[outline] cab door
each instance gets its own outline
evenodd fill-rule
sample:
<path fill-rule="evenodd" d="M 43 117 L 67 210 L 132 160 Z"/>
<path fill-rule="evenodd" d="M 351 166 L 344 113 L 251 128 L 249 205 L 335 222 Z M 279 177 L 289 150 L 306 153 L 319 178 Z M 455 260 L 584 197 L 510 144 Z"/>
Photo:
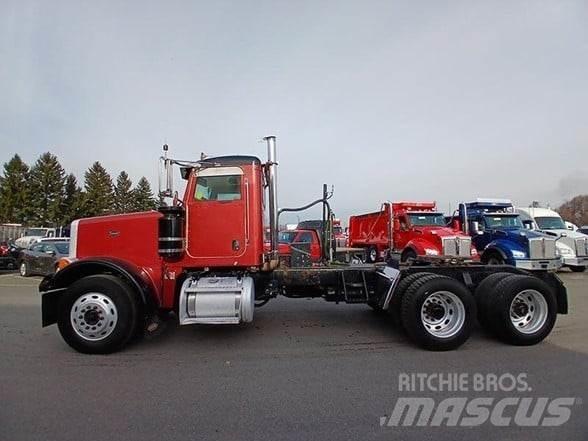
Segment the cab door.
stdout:
<path fill-rule="evenodd" d="M 187 214 L 187 250 L 190 257 L 197 258 L 205 258 L 210 260 L 212 264 L 234 264 L 234 260 L 246 252 L 248 244 L 248 220 L 247 216 L 249 199 L 249 184 L 240 167 L 212 167 L 198 172 L 191 194 L 186 202 Z"/>

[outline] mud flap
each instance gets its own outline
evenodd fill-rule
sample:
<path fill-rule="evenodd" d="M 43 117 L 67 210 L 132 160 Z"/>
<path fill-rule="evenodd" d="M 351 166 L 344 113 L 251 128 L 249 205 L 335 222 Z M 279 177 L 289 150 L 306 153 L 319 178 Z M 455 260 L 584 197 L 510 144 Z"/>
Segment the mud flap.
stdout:
<path fill-rule="evenodd" d="M 42 326 L 45 327 L 53 324 L 57 322 L 58 314 L 58 307 L 60 295 L 65 291 L 65 288 L 55 290 L 46 292 L 43 293 L 41 298 L 42 310 Z"/>

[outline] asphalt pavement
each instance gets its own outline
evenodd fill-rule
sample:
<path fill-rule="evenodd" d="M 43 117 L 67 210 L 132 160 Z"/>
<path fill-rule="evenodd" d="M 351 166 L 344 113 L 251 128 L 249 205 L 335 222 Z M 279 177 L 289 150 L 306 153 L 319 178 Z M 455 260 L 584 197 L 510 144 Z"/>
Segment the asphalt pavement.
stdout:
<path fill-rule="evenodd" d="M 56 326 L 41 328 L 38 278 L 22 278 L 12 273 L 0 273 L 0 440 L 228 440 L 242 439 L 343 440 L 347 439 L 416 440 L 588 440 L 588 376 L 588 274 L 560 273 L 569 290 L 570 315 L 559 316 L 556 328 L 544 343 L 531 347 L 514 347 L 498 342 L 480 330 L 459 350 L 443 353 L 428 352 L 415 347 L 385 318 L 364 305 L 331 304 L 319 299 L 276 299 L 255 312 L 254 323 L 241 326 L 178 326 L 171 320 L 159 334 L 136 343 L 121 352 L 105 356 L 92 356 L 75 353 L 61 340 Z M 516 404 L 502 414 L 509 418 L 501 421 L 489 419 L 482 424 L 464 428 L 463 419 L 455 426 L 448 426 L 448 419 L 435 426 L 433 419 L 423 424 L 397 425 L 391 421 L 398 398 L 432 398 L 437 406 L 446 398 L 490 398 L 495 402 L 509 397 L 520 403 L 523 398 L 545 399 L 549 407 L 556 400 L 572 399 L 566 421 L 555 427 L 546 427 L 550 419 L 541 418 L 527 426 L 515 423 Z M 437 392 L 434 380 L 426 388 L 399 389 L 404 373 L 429 379 L 465 377 L 468 388 L 461 384 L 456 390 Z M 497 390 L 473 390 L 474 378 L 493 378 L 523 377 L 528 387 L 523 391 L 511 391 L 506 383 Z"/>

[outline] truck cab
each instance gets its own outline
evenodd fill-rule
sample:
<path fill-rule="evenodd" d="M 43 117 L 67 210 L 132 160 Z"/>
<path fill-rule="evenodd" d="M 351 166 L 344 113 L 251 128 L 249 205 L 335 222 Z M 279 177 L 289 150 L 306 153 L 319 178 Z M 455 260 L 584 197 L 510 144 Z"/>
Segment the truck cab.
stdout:
<path fill-rule="evenodd" d="M 516 211 L 511 201 L 506 199 L 476 199 L 478 200 L 460 205 L 459 214 L 459 222 L 454 224 L 454 226 L 460 225 L 463 231 L 470 234 L 473 243 L 481 254 L 481 261 L 486 264 L 491 264 L 495 265 L 506 264 L 529 270 L 557 270 L 561 265 L 561 261 L 556 252 L 556 242 L 554 237 L 525 228 L 520 216 Z"/>
<path fill-rule="evenodd" d="M 564 221 L 557 212 L 548 208 L 536 207 L 529 207 L 525 208 L 517 208 L 517 211 L 521 217 L 524 224 L 528 229 L 541 232 L 553 237 L 556 239 L 556 251 L 562 261 L 563 266 L 570 268 L 573 272 L 584 272 L 588 264 L 588 235 L 576 231 L 572 231 L 568 229 Z"/>
<path fill-rule="evenodd" d="M 294 266 L 303 266 L 302 263 L 312 264 L 320 262 L 322 257 L 321 246 L 319 236 L 316 230 L 310 229 L 296 229 L 294 230 L 287 230 L 279 232 L 278 243 L 278 249 L 281 262 L 288 266 L 292 266 L 293 248 L 295 251 L 294 256 L 304 262 L 296 262 Z"/>

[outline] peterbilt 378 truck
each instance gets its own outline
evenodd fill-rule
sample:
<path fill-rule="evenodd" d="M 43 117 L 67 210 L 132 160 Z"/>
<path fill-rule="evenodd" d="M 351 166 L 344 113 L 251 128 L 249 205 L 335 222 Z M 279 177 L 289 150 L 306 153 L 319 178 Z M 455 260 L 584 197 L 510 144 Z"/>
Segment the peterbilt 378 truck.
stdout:
<path fill-rule="evenodd" d="M 279 215 L 289 208 L 278 208 L 275 136 L 266 137 L 268 156 L 266 163 L 254 156 L 225 156 L 192 161 L 180 161 L 162 157 L 167 185 L 161 192 L 170 202 L 156 211 L 74 220 L 71 230 L 70 257 L 59 262 L 59 272 L 42 280 L 39 288 L 42 294 L 42 319 L 44 327 L 56 323 L 63 338 L 73 348 L 84 353 L 109 353 L 125 347 L 133 338 L 156 325 L 158 317 L 175 315 L 180 325 L 205 324 L 235 325 L 252 322 L 255 311 L 279 295 L 295 298 L 319 297 L 332 302 L 361 303 L 392 313 L 414 343 L 431 350 L 455 349 L 467 340 L 478 317 L 497 337 L 511 344 L 528 345 L 542 341 L 552 330 L 558 313 L 567 313 L 567 292 L 561 281 L 550 272 L 539 272 L 534 275 L 510 266 L 452 265 L 413 266 L 397 268 L 395 264 L 339 264 L 332 261 L 332 250 L 325 249 L 320 266 L 283 268 L 279 265 L 278 242 Z M 171 188 L 173 165 L 179 166 L 187 185 L 183 197 L 177 197 Z M 270 230 L 270 248 L 264 251 L 264 220 L 267 208 Z M 323 197 L 323 221 L 328 224 L 333 218 L 327 198 Z M 333 247 L 332 238 L 324 238 L 323 246 Z"/>
<path fill-rule="evenodd" d="M 452 225 L 461 229 L 472 237 L 472 242 L 480 254 L 482 263 L 493 265 L 501 265 L 506 264 L 530 271 L 538 270 L 540 271 L 555 270 L 561 267 L 561 261 L 556 251 L 556 241 L 554 237 L 525 228 L 511 201 L 507 199 L 476 199 L 478 200 L 460 205 L 457 216 L 453 220 Z"/>
<path fill-rule="evenodd" d="M 403 263 L 418 256 L 433 257 L 459 258 L 469 260 L 478 260 L 477 250 L 472 244 L 471 238 L 459 231 L 446 226 L 443 213 L 437 211 L 435 202 L 383 202 L 380 211 L 359 215 L 351 216 L 349 220 L 349 246 L 366 248 L 368 263 L 386 259 L 391 256 L 398 256 Z"/>

